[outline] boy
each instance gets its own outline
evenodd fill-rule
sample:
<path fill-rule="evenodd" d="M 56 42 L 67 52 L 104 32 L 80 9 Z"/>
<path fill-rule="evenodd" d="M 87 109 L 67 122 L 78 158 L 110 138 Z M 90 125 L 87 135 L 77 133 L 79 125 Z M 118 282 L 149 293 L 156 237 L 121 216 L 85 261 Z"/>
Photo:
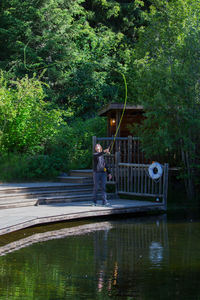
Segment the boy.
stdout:
<path fill-rule="evenodd" d="M 97 202 L 97 192 L 100 181 L 101 181 L 101 189 L 103 198 L 102 205 L 110 206 L 109 205 L 108 201 L 107 203 L 106 186 L 106 178 L 108 173 L 109 180 L 111 180 L 112 176 L 106 165 L 104 158 L 104 153 L 109 153 L 109 148 L 103 150 L 101 145 L 100 144 L 96 144 L 95 149 L 95 153 L 93 153 L 93 179 L 94 183 L 93 196 L 93 205 L 96 206 Z"/>

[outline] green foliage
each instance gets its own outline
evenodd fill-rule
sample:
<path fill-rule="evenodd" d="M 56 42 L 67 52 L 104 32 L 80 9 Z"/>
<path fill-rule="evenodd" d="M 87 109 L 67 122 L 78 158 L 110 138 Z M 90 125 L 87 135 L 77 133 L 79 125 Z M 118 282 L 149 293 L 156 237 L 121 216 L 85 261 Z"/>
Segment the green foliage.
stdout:
<path fill-rule="evenodd" d="M 165 4 L 164 13 L 157 12 L 157 15 L 152 7 L 153 16 L 150 25 L 142 36 L 136 48 L 135 55 L 134 67 L 136 71 L 135 74 L 134 88 L 137 89 L 138 97 L 147 110 L 145 123 L 147 136 L 149 136 L 149 130 L 157 133 L 150 138 L 156 138 L 160 140 L 155 144 L 159 145 L 160 153 L 166 150 L 167 144 L 170 150 L 176 147 L 176 143 L 183 139 L 185 148 L 190 147 L 193 140 L 191 131 L 196 130 L 200 128 L 199 115 L 199 85 L 198 81 L 199 75 L 199 60 L 198 56 L 199 42 L 198 38 L 200 30 L 198 23 L 198 17 L 200 13 L 200 7 L 193 1 L 184 1 L 179 0 Z M 148 145 L 153 149 L 154 145 L 150 146 L 148 141 Z M 156 147 L 155 151 L 159 150 Z"/>
<path fill-rule="evenodd" d="M 87 118 L 95 115 L 94 111 L 106 103 L 112 101 L 119 102 L 123 97 L 123 92 L 121 86 L 121 78 L 114 70 L 127 71 L 132 55 L 133 45 L 137 38 L 139 28 L 145 25 L 147 16 L 145 12 L 149 5 L 148 1 L 144 3 L 138 0 L 130 3 L 119 3 L 119 1 L 62 0 L 26 1 L 11 0 L 2 2 L 0 12 L 1 23 L 0 28 L 0 39 L 5 41 L 0 50 L 0 67 L 5 70 L 10 70 L 15 77 L 22 78 L 28 73 L 30 77 L 35 72 L 39 75 L 45 68 L 47 70 L 41 79 L 51 87 L 45 91 L 49 101 L 72 109 L 75 116 Z"/>
<path fill-rule="evenodd" d="M 105 0 L 86 0 L 84 5 L 89 13 L 89 21 L 92 27 L 99 26 L 97 25 L 102 24 L 109 28 L 114 32 L 119 32 L 123 33 L 124 37 L 123 42 L 128 44 L 132 47 L 133 43 L 137 42 L 138 32 L 141 28 L 147 24 L 147 19 L 148 15 L 147 12 L 150 5 L 150 1 L 145 1 L 137 0 L 133 1 L 125 0 L 118 1 L 112 0 L 113 1 Z"/>
<path fill-rule="evenodd" d="M 98 109 L 108 102 L 122 102 L 124 98 L 124 85 L 119 71 L 126 74 L 128 85 L 128 102 L 143 103 L 147 116 L 142 127 L 136 128 L 142 137 L 144 151 L 150 156 L 174 154 L 173 158 L 181 167 L 188 165 L 198 174 L 200 153 L 198 149 L 200 124 L 199 93 L 199 83 L 200 69 L 199 52 L 200 44 L 199 37 L 200 29 L 199 25 L 200 11 L 199 1 L 191 0 L 182 0 L 168 1 L 162 0 L 140 1 L 77 0 L 25 1 L 13 0 L 1 2 L 0 11 L 0 37 L 4 42 L 0 49 L 0 68 L 9 72 L 1 72 L 0 83 L 0 151 L 5 154 L 11 153 L 22 154 L 33 179 L 46 173 L 53 166 L 51 173 L 67 170 L 72 167 L 91 167 L 91 135 L 105 135 L 105 121 L 95 117 Z M 11 166 L 19 160 L 15 156 L 12 160 Z M 65 112 L 58 110 L 59 105 Z M 182 152 L 182 161 L 178 158 Z"/>
<path fill-rule="evenodd" d="M 1 180 L 5 181 L 20 180 L 29 180 L 46 178 L 47 179 L 54 178 L 61 172 L 66 172 L 70 169 L 75 168 L 84 168 L 91 167 L 92 135 L 105 136 L 106 123 L 103 118 L 94 118 L 84 121 L 81 119 L 75 119 L 68 124 L 64 119 L 68 119 L 74 115 L 69 111 L 64 112 L 57 108 L 53 108 L 50 102 L 45 101 L 44 84 L 39 80 L 35 76 L 31 78 L 25 77 L 19 80 L 8 80 L 8 75 L 1 70 L 0 83 L 0 147 L 1 151 L 0 164 L 1 168 L 0 175 Z"/>
<path fill-rule="evenodd" d="M 135 51 L 131 75 L 134 80 L 131 84 L 131 88 L 136 91 L 137 101 L 143 104 L 146 111 L 146 118 L 143 125 L 139 130 L 142 136 L 144 151 L 150 155 L 160 154 L 164 155 L 169 152 L 174 153 L 174 163 L 180 166 L 184 163 L 186 168 L 184 176 L 192 178 L 194 174 L 198 174 L 196 166 L 197 166 L 200 155 L 196 145 L 199 145 L 200 121 L 200 107 L 199 88 L 200 66 L 199 53 L 200 43 L 199 39 L 200 29 L 199 23 L 200 13 L 200 8 L 199 1 L 190 0 L 177 0 L 175 1 L 153 1 L 156 5 L 151 7 L 151 13 L 149 16 L 149 25 L 141 35 Z M 179 153 L 179 159 L 176 158 Z"/>
<path fill-rule="evenodd" d="M 56 134 L 62 121 L 61 114 L 59 110 L 52 109 L 50 104 L 44 101 L 45 96 L 41 82 L 35 77 L 29 79 L 27 76 L 20 80 L 12 81 L 8 82 L 4 77 L 3 72 L 1 72 L 0 83 L 0 148 L 1 152 L 13 152 L 36 153 L 42 150 L 47 142 L 49 140 Z"/>
<path fill-rule="evenodd" d="M 102 118 L 95 118 L 85 121 L 78 119 L 69 125 L 64 122 L 62 125 L 54 136 L 46 142 L 45 146 L 41 147 L 40 145 L 35 146 L 38 152 L 29 151 L 29 153 L 5 153 L 0 156 L 0 181 L 19 181 L 55 179 L 59 174 L 68 172 L 68 170 L 76 168 L 92 168 L 92 135 L 105 136 L 106 126 L 106 121 Z"/>
<path fill-rule="evenodd" d="M 106 121 L 102 118 L 97 117 L 90 119 L 84 121 L 80 119 L 77 119 L 69 125 L 66 125 L 62 127 L 58 134 L 54 139 L 51 144 L 48 145 L 46 149 L 47 153 L 51 153 L 55 156 L 60 157 L 63 162 L 66 162 L 60 170 L 64 172 L 70 169 L 79 168 L 92 168 L 92 136 L 105 136 L 106 132 Z"/>
<path fill-rule="evenodd" d="M 36 180 L 44 180 L 55 179 L 59 174 L 63 167 L 63 161 L 58 156 L 50 155 L 37 154 L 33 155 L 23 154 L 17 154 L 9 153 L 4 155 L 0 157 L 0 181 L 3 182 L 29 181 Z"/>

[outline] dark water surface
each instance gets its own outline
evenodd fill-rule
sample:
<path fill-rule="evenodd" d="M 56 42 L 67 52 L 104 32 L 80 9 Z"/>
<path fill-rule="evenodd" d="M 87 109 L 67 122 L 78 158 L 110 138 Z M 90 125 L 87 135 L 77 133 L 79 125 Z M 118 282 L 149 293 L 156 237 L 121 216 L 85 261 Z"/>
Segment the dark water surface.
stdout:
<path fill-rule="evenodd" d="M 172 299 L 200 299 L 200 219 L 191 217 L 167 220 L 166 214 L 161 216 L 115 219 L 100 221 L 74 223 L 75 227 L 70 228 L 69 223 L 48 227 L 48 232 L 41 227 L 21 231 L 15 234 L 17 237 L 14 243 L 14 234 L 0 238 L 0 300 L 27 299 L 57 300 L 68 299 L 128 299 Z M 12 236 L 12 240 L 8 239 Z"/>

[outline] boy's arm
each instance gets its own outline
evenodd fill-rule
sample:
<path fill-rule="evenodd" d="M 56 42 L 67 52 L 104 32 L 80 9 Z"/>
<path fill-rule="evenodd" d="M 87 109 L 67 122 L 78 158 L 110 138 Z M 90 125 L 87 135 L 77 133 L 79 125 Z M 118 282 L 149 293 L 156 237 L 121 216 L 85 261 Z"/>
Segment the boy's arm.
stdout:
<path fill-rule="evenodd" d="M 106 149 L 105 149 L 101 152 L 96 152 L 92 154 L 96 157 L 98 157 L 105 154 L 105 153 L 109 153 L 109 148 Z"/>
<path fill-rule="evenodd" d="M 93 153 L 94 157 L 98 157 L 104 155 L 104 154 L 103 150 L 102 152 L 97 152 Z"/>

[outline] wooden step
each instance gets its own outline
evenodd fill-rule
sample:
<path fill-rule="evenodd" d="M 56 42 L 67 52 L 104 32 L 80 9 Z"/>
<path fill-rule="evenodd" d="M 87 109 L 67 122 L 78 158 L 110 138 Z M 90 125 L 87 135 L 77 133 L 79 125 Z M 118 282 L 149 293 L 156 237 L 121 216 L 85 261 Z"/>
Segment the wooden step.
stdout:
<path fill-rule="evenodd" d="M 90 193 L 85 193 L 85 194 L 65 195 L 52 196 L 44 197 L 33 198 L 27 199 L 23 199 L 17 198 L 19 199 L 14 199 L 2 202 L 0 202 L 0 209 L 4 209 L 20 207 L 37 206 L 37 205 L 55 203 L 62 203 L 80 201 L 91 200 L 92 198 L 92 194 Z"/>
<path fill-rule="evenodd" d="M 58 178 L 61 182 L 72 183 L 78 183 L 82 184 L 91 183 L 92 185 L 93 181 L 92 178 L 85 177 L 81 176 L 61 176 L 63 177 L 58 177 Z"/>
<path fill-rule="evenodd" d="M 67 197 L 67 202 L 72 197 L 73 202 L 77 196 L 79 201 L 79 195 L 83 195 L 87 196 L 92 194 L 93 186 L 91 183 L 53 183 L 49 182 L 47 183 L 38 183 L 4 184 L 0 185 L 0 209 L 20 207 L 36 205 L 40 199 L 48 198 L 52 199 L 54 198 L 56 199 L 61 198 L 62 200 Z"/>
<path fill-rule="evenodd" d="M 38 199 L 34 198 L 35 199 L 17 199 L 16 201 L 0 203 L 0 209 L 4 209 L 15 208 L 24 207 L 33 206 L 37 205 Z"/>
<path fill-rule="evenodd" d="M 51 196 L 26 199 L 17 198 L 9 199 L 2 201 L 0 201 L 0 209 L 6 209 L 20 207 L 37 206 L 46 204 L 61 203 L 79 202 L 84 201 L 92 201 L 93 197 L 93 195 L 90 191 L 89 193 L 79 194 L 65 195 Z M 108 200 L 113 199 L 117 195 L 113 194 L 107 194 L 107 196 Z M 103 194 L 99 193 L 97 195 L 97 199 L 98 201 L 102 201 L 102 195 Z"/>
<path fill-rule="evenodd" d="M 85 169 L 81 170 L 71 170 L 69 174 L 70 176 L 74 177 L 78 176 L 79 177 L 93 177 L 93 170 L 91 169 Z"/>
<path fill-rule="evenodd" d="M 40 205 L 43 204 L 60 203 L 78 202 L 83 201 L 92 200 L 93 196 L 91 193 L 89 194 L 79 194 L 63 196 L 51 197 L 43 197 L 38 199 L 38 203 L 36 203 Z"/>
<path fill-rule="evenodd" d="M 23 203 L 23 207 L 25 202 L 28 204 L 35 205 L 37 201 L 41 202 L 41 204 L 44 200 L 51 199 L 69 199 L 71 198 L 73 200 L 77 198 L 78 199 L 81 197 L 85 196 L 85 197 L 93 195 L 91 191 L 87 191 L 89 192 L 79 193 L 67 194 L 63 194 L 53 195 L 49 194 L 45 196 L 36 197 L 32 198 L 17 198 L 1 199 L 0 204 L 0 206 L 5 205 L 10 205 L 18 203 L 19 204 Z M 33 203 L 34 201 L 34 204 Z"/>
<path fill-rule="evenodd" d="M 92 178 L 75 176 L 71 176 L 70 179 L 73 178 L 82 182 L 64 183 L 66 184 L 58 183 L 49 183 L 15 184 L 5 184 L 0 186 L 0 209 L 20 207 L 31 206 L 43 204 L 74 202 L 87 201 L 87 200 L 92 201 L 93 196 L 92 193 L 93 189 Z M 102 200 L 102 195 L 99 190 L 97 197 L 98 200 Z M 88 179 L 91 182 L 83 182 Z M 107 198 L 110 198 L 109 194 Z"/>
<path fill-rule="evenodd" d="M 0 204 L 3 200 L 3 202 L 8 201 L 12 199 L 18 199 L 16 198 L 24 199 L 35 198 L 53 196 L 74 194 L 87 193 L 91 193 L 92 191 L 92 187 L 88 188 L 84 188 L 65 190 L 55 190 L 33 191 L 27 191 L 23 193 L 5 194 L 0 194 Z"/>
<path fill-rule="evenodd" d="M 65 191 L 74 189 L 91 188 L 92 188 L 92 184 L 90 183 L 82 183 L 84 184 L 76 183 L 66 183 L 66 184 L 58 186 L 44 186 L 26 187 L 12 187 L 8 186 L 7 188 L 2 188 L 0 185 L 0 197 L 1 195 L 12 194 L 21 194 L 28 193 L 32 192 L 33 193 L 38 192 L 49 191 L 50 192 L 55 190 Z"/>
<path fill-rule="evenodd" d="M 42 205 L 42 204 L 59 203 L 74 202 L 89 201 L 93 199 L 93 194 L 91 193 L 89 194 L 83 194 L 67 196 L 49 197 L 44 197 L 39 199 L 37 204 Z M 117 195 L 109 193 L 111 194 L 107 194 L 108 201 L 110 199 L 115 199 L 113 198 Z M 102 195 L 103 194 L 99 193 L 97 195 L 97 200 L 100 201 L 102 200 Z"/>

